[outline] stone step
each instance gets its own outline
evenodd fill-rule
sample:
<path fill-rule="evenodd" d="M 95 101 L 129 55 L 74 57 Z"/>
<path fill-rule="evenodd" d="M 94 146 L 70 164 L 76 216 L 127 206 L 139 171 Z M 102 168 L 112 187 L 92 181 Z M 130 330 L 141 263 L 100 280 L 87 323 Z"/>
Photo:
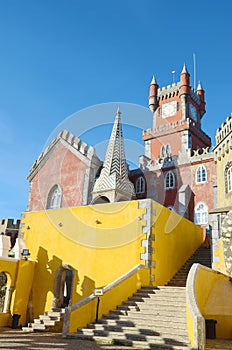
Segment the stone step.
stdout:
<path fill-rule="evenodd" d="M 185 299 L 181 298 L 166 299 L 164 300 L 163 298 L 159 297 L 160 298 L 151 299 L 145 302 L 143 301 L 134 301 L 133 299 L 125 301 L 121 306 L 136 307 L 142 308 L 143 306 L 146 307 L 152 308 L 156 306 L 157 305 L 164 305 L 168 307 L 171 306 L 184 307 L 186 306 L 186 302 Z"/>
<path fill-rule="evenodd" d="M 34 329 L 32 327 L 26 326 L 28 327 L 22 327 L 22 331 L 25 332 L 29 332 L 27 333 L 31 332 L 34 332 Z"/>
<path fill-rule="evenodd" d="M 44 320 L 38 319 L 34 319 L 34 322 L 32 323 L 37 324 L 44 324 L 46 326 L 55 326 L 56 322 L 56 321 L 49 319 L 42 319 Z"/>
<path fill-rule="evenodd" d="M 118 325 L 98 324 L 94 323 L 96 324 L 90 324 L 86 325 L 89 326 L 84 330 L 98 330 L 116 332 L 133 333 L 137 332 L 138 333 L 146 335 L 151 335 L 160 336 L 174 334 L 179 337 L 182 338 L 188 338 L 187 330 L 186 330 L 182 328 L 175 328 L 168 326 L 162 328 L 162 331 L 159 326 L 159 331 L 157 328 L 151 327 L 150 328 L 143 326 L 145 327 L 128 327 L 124 326 L 122 327 Z"/>
<path fill-rule="evenodd" d="M 103 315 L 103 319 L 111 319 L 124 321 L 129 320 L 138 324 L 139 321 L 146 320 L 146 324 L 148 322 L 148 318 L 143 315 L 135 314 L 130 314 L 130 315 L 129 319 L 128 316 L 124 315 L 120 315 L 112 313 L 113 314 L 109 314 Z M 170 319 L 170 315 L 161 315 L 160 313 L 156 313 L 158 314 L 149 315 L 149 323 L 155 325 L 157 324 L 158 325 L 162 316 L 162 320 L 164 320 L 169 323 L 171 318 Z M 186 325 L 186 320 L 185 318 L 176 316 L 175 318 L 175 322 L 181 324 Z"/>
<path fill-rule="evenodd" d="M 166 315 L 170 317 L 185 317 L 186 313 L 186 309 L 184 308 L 179 308 L 178 310 L 175 308 L 164 308 L 158 305 L 154 308 L 146 308 L 138 310 L 139 309 L 132 309 L 128 310 L 122 309 L 110 310 L 110 314 L 119 315 L 126 315 L 130 316 L 137 315 L 141 314 L 143 318 L 147 316 L 152 317 L 152 315 L 162 315 L 162 316 Z"/>
<path fill-rule="evenodd" d="M 57 316 L 40 315 L 39 318 L 41 321 L 51 320 L 54 321 L 59 322 L 61 319 L 60 315 L 59 317 Z"/>
<path fill-rule="evenodd" d="M 117 306 L 117 308 L 116 310 L 124 311 L 137 312 L 145 312 L 149 314 L 155 311 L 159 310 L 172 313 L 172 312 L 176 313 L 177 312 L 186 312 L 186 304 L 181 303 L 183 304 L 176 303 L 172 305 L 173 304 L 169 304 L 163 303 L 164 304 L 156 303 L 152 304 L 148 303 L 144 304 L 140 303 L 142 304 L 132 305 L 123 305 Z"/>
<path fill-rule="evenodd" d="M 130 331 L 126 332 L 122 331 L 118 331 L 95 329 L 89 329 L 86 328 L 82 329 L 78 329 L 78 334 L 88 335 L 95 336 L 103 336 L 113 338 L 113 339 L 118 338 L 129 339 L 152 342 L 156 342 L 158 341 L 162 342 L 164 338 L 169 339 L 173 339 L 174 336 L 175 340 L 185 342 L 185 343 L 189 342 L 187 335 L 178 335 L 174 333 L 170 332 L 169 334 L 166 333 L 164 337 L 163 337 L 155 331 L 149 333 L 144 331 L 145 332 L 132 332 Z"/>
<path fill-rule="evenodd" d="M 125 327 L 129 327 L 134 328 L 132 327 L 141 328 L 145 328 L 143 327 L 154 329 L 158 331 L 172 328 L 173 329 L 177 329 L 186 330 L 186 320 L 182 320 L 182 322 L 178 322 L 175 320 L 169 320 L 169 323 L 165 320 L 157 320 L 153 323 L 149 319 L 149 324 L 148 326 L 147 320 L 143 319 L 124 320 L 110 319 L 100 319 L 97 324 L 104 325 L 114 326 Z"/>
<path fill-rule="evenodd" d="M 125 337 L 118 337 L 114 338 L 110 337 L 94 336 L 81 334 L 77 334 L 76 337 L 77 339 L 94 340 L 97 342 L 106 343 L 110 343 L 116 345 L 132 346 L 133 347 L 137 349 L 154 349 L 181 350 L 190 349 L 190 348 L 187 342 L 180 342 L 167 338 L 161 340 L 155 339 L 154 340 L 150 339 L 148 340 L 150 341 L 139 340 L 134 338 L 130 339 L 128 339 Z"/>

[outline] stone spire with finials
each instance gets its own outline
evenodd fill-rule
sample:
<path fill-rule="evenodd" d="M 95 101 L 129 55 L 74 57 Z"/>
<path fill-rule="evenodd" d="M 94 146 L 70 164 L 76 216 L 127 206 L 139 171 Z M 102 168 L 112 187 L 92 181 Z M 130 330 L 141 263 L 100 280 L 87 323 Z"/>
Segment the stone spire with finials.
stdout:
<path fill-rule="evenodd" d="M 96 181 L 92 193 L 92 202 L 93 204 L 109 202 L 128 201 L 135 198 L 135 193 L 134 186 L 129 179 L 128 174 L 128 167 L 126 161 L 125 155 L 123 133 L 122 134 L 121 113 L 119 108 L 118 108 L 115 119 L 114 124 L 106 153 L 105 160 L 99 177 Z"/>

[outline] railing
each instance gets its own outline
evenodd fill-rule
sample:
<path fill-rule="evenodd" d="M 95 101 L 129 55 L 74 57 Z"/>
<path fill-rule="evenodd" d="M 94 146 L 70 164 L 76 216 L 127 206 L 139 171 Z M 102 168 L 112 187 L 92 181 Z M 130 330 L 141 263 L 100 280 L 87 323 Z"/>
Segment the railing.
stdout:
<path fill-rule="evenodd" d="M 187 311 L 187 324 L 188 328 L 189 336 L 193 347 L 199 350 L 205 350 L 205 338 L 206 340 L 205 331 L 205 320 L 200 311 L 197 302 L 195 293 L 195 289 L 196 277 L 199 269 L 201 265 L 197 264 L 193 264 L 188 275 L 186 286 Z"/>
<path fill-rule="evenodd" d="M 139 264 L 133 268 L 113 282 L 102 288 L 103 294 L 100 298 L 100 303 L 98 312 L 99 318 L 105 313 L 107 313 L 113 308 L 120 304 L 136 291 L 143 285 L 149 285 L 149 277 L 150 273 L 149 268 Z M 71 333 L 75 333 L 78 327 L 83 327 L 89 322 L 95 321 L 96 317 L 96 313 L 97 303 L 99 300 L 95 294 L 91 294 L 91 295 L 77 303 L 66 308 L 65 311 L 63 329 L 62 333 L 62 337 L 68 337 Z"/>

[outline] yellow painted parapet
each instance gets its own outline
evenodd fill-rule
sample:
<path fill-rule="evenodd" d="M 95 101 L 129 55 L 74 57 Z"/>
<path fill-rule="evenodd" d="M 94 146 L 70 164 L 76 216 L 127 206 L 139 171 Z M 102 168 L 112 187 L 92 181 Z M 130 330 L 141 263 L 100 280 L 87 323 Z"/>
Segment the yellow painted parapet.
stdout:
<path fill-rule="evenodd" d="M 217 321 L 216 326 L 216 338 L 232 338 L 232 330 L 231 326 L 232 322 L 232 307 L 231 303 L 232 295 L 232 285 L 230 279 L 230 277 L 201 265 L 196 263 L 192 267 L 188 276 L 186 292 L 187 294 L 187 320 L 189 335 L 192 345 L 193 346 L 199 349 L 204 349 L 205 343 L 205 319 L 213 320 Z"/>
<path fill-rule="evenodd" d="M 112 283 L 106 286 L 102 290 L 103 295 L 99 297 L 99 308 L 98 317 L 101 318 L 103 314 L 108 313 L 112 309 L 116 308 L 116 306 L 121 304 L 125 300 L 144 285 L 149 285 L 149 269 L 142 265 L 138 265 Z M 69 333 L 76 333 L 77 328 L 85 326 L 88 322 L 95 322 L 96 316 L 97 296 L 93 294 L 76 304 L 66 308 L 63 330 L 63 337 L 67 337 Z"/>

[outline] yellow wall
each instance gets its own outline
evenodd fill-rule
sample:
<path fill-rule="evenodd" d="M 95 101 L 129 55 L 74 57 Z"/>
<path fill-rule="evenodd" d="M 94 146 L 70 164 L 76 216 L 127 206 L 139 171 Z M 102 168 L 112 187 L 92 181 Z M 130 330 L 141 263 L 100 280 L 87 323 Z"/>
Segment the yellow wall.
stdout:
<path fill-rule="evenodd" d="M 175 274 L 185 262 L 203 242 L 203 232 L 201 228 L 168 209 L 155 202 L 152 202 L 152 206 L 153 214 L 152 218 L 153 222 L 152 233 L 154 236 L 153 246 L 154 250 L 152 258 L 155 262 L 155 268 L 152 269 L 152 273 L 155 276 L 154 285 L 165 285 Z"/>
<path fill-rule="evenodd" d="M 202 314 L 205 319 L 212 319 L 217 320 L 216 329 L 216 338 L 232 338 L 232 305 L 230 301 L 232 300 L 232 285 L 229 279 L 229 277 L 212 270 L 202 267 L 197 270 L 198 272 L 196 278 L 195 285 L 196 301 L 197 299 L 198 306 Z"/>
<path fill-rule="evenodd" d="M 33 301 L 35 317 L 51 309 L 54 290 L 54 286 L 57 269 L 63 264 L 71 265 L 74 270 L 74 290 L 72 296 L 72 305 L 93 293 L 94 288 L 104 287 L 126 273 L 137 265 L 147 263 L 139 257 L 147 250 L 147 240 L 151 231 L 151 244 L 153 249 L 151 275 L 155 277 L 153 284 L 160 285 L 167 283 L 204 240 L 202 230 L 191 222 L 157 203 L 147 198 L 147 200 L 77 207 L 26 213 L 23 220 L 24 226 L 24 237 L 33 259 L 37 260 L 33 289 Z M 81 309 L 87 309 L 86 313 L 93 317 L 92 306 L 88 305 Z M 108 303 L 107 308 L 112 308 L 114 298 Z M 129 295 L 129 290 L 124 290 L 125 300 Z"/>
<path fill-rule="evenodd" d="M 13 292 L 12 294 L 9 313 L 0 313 L 0 326 L 11 326 L 11 314 L 20 314 L 21 316 L 19 322 L 20 325 L 25 325 L 26 321 L 27 306 L 30 292 L 31 290 L 33 278 L 35 264 L 33 261 L 25 260 L 18 260 L 9 258 L 5 259 L 1 258 L 0 261 L 0 272 L 3 272 L 7 274 L 7 286 L 12 287 Z"/>
<path fill-rule="evenodd" d="M 103 314 L 107 313 L 112 309 L 116 308 L 116 306 L 121 304 L 125 300 L 144 285 L 148 285 L 150 276 L 148 268 L 143 268 L 136 272 L 128 278 L 124 280 L 111 289 L 105 293 L 100 297 L 99 310 L 98 318 L 101 318 Z M 70 321 L 70 325 L 69 332 L 71 333 L 76 332 L 78 327 L 84 327 L 89 322 L 94 322 L 96 318 L 96 313 L 97 299 L 95 299 L 90 302 L 75 310 L 71 314 Z"/>
<path fill-rule="evenodd" d="M 35 317 L 51 308 L 55 277 L 57 269 L 61 264 L 69 264 L 74 268 L 76 285 L 73 295 L 72 304 L 91 294 L 95 288 L 105 286 L 138 264 L 143 263 L 140 259 L 140 254 L 145 250 L 141 245 L 141 240 L 146 236 L 141 232 L 144 222 L 141 218 L 146 209 L 138 209 L 138 201 L 111 204 L 52 210 L 37 212 L 27 212 L 23 221 L 25 225 L 25 239 L 31 253 L 31 257 L 38 262 L 35 271 L 35 281 L 33 291 L 34 311 Z"/>

